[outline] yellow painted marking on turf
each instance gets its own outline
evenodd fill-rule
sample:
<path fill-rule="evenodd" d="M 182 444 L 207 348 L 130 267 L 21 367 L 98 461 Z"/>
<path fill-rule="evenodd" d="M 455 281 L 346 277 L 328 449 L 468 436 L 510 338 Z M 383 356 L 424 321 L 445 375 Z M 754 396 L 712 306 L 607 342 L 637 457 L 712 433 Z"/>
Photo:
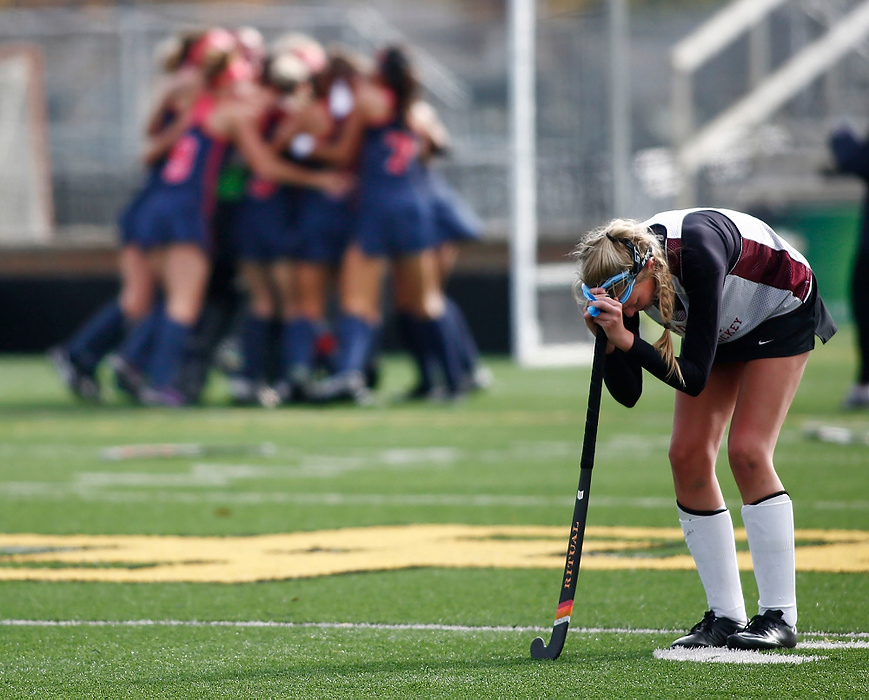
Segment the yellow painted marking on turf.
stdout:
<path fill-rule="evenodd" d="M 567 535 L 563 527 L 521 526 L 410 525 L 382 527 L 356 528 L 245 537 L 211 537 L 0 534 L 0 580 L 148 582 L 214 582 L 233 583 L 313 577 L 345 573 L 403 569 L 415 567 L 492 568 L 563 568 Z M 693 561 L 688 553 L 668 555 L 660 550 L 683 544 L 680 528 L 589 527 L 586 532 L 581 565 L 583 569 L 611 570 L 622 569 L 670 570 L 694 569 Z M 797 570 L 802 571 L 869 573 L 869 532 L 844 530 L 797 530 Z M 738 552 L 740 568 L 751 570 L 750 553 Z M 745 541 L 745 531 L 737 531 L 737 540 Z"/>

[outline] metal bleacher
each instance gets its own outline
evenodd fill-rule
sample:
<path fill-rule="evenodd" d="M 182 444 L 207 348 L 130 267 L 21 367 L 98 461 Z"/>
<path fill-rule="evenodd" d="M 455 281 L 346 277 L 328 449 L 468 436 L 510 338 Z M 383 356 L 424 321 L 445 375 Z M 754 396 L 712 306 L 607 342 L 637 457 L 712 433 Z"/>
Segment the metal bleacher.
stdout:
<path fill-rule="evenodd" d="M 826 140 L 832 125 L 849 116 L 861 127 L 865 124 L 869 25 L 869 2 L 841 0 L 736 0 L 728 4 L 675 45 L 670 54 L 672 70 L 671 104 L 674 161 L 681 187 L 676 188 L 676 205 L 690 206 L 703 196 L 729 199 L 735 207 L 750 201 L 781 202 L 800 199 L 836 199 L 852 195 L 856 183 L 823 177 L 822 172 L 828 160 Z M 707 68 L 717 60 L 733 66 L 732 56 L 741 51 L 742 90 L 732 91 L 729 103 L 719 105 L 718 112 L 707 111 L 704 122 L 696 112 L 699 83 L 716 74 Z M 750 174 L 750 192 L 744 186 Z"/>

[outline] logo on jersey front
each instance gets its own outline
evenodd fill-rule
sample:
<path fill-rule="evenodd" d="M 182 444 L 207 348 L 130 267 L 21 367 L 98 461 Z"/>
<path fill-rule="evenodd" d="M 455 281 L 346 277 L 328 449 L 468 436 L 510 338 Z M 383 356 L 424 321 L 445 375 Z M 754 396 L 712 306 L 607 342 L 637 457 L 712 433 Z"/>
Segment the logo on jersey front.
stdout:
<path fill-rule="evenodd" d="M 391 152 L 389 157 L 386 162 L 386 169 L 389 174 L 398 176 L 406 173 L 411 162 L 417 155 L 419 149 L 419 145 L 415 137 L 410 134 L 400 131 L 391 131 L 384 135 L 384 142 Z"/>
<path fill-rule="evenodd" d="M 199 142 L 196 137 L 191 134 L 186 134 L 176 142 L 171 151 L 162 172 L 163 180 L 169 184 L 178 184 L 188 180 L 193 170 L 199 148 Z"/>
<path fill-rule="evenodd" d="M 719 342 L 724 342 L 735 335 L 743 325 L 743 321 L 737 317 L 733 319 L 732 323 L 727 327 L 719 330 Z"/>

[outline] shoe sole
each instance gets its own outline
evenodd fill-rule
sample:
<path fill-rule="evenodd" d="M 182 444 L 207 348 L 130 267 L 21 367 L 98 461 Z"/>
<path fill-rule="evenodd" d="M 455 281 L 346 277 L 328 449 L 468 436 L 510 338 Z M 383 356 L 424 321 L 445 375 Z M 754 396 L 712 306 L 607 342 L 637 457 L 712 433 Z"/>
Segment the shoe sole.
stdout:
<path fill-rule="evenodd" d="M 791 649 L 797 646 L 796 641 L 792 644 L 780 643 L 773 643 L 757 641 L 741 640 L 732 642 L 728 638 L 727 648 L 735 650 L 754 650 L 759 651 L 781 649 Z"/>
<path fill-rule="evenodd" d="M 670 645 L 670 649 L 704 649 L 725 648 L 726 644 L 717 645 L 701 644 L 678 644 L 674 643 Z"/>
<path fill-rule="evenodd" d="M 76 377 L 82 373 L 75 369 L 71 361 L 63 350 L 58 347 L 49 351 L 48 355 L 51 363 L 65 386 L 75 397 L 88 402 L 98 403 L 102 400 L 98 387 L 95 382 L 90 390 L 83 390 L 80 384 L 76 382 Z"/>

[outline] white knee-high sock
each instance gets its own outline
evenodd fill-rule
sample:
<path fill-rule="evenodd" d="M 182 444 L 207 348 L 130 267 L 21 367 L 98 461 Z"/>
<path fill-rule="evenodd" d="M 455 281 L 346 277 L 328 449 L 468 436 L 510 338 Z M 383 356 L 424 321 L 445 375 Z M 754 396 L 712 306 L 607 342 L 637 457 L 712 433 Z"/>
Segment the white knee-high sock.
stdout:
<path fill-rule="evenodd" d="M 794 527 L 792 503 L 787 493 L 782 493 L 756 504 L 742 506 L 741 512 L 746 531 L 759 593 L 759 613 L 762 614 L 769 610 L 782 610 L 785 623 L 795 627 L 797 616 L 795 577 L 795 556 Z"/>
<path fill-rule="evenodd" d="M 679 506 L 678 512 L 685 539 L 696 566 L 707 597 L 708 608 L 718 617 L 725 617 L 744 624 L 747 620 L 736 556 L 735 540 L 731 516 L 727 509 L 709 514 L 692 513 Z"/>

